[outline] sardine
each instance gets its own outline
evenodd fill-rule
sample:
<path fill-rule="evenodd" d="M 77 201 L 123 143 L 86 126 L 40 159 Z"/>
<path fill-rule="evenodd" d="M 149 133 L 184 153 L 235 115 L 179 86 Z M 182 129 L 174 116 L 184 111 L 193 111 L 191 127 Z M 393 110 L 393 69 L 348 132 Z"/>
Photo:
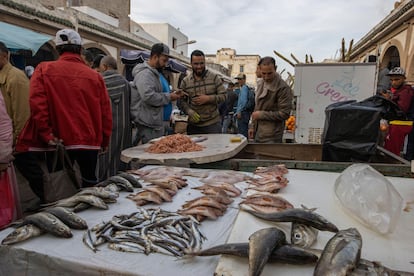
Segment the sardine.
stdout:
<path fill-rule="evenodd" d="M 45 211 L 54 215 L 58 218 L 64 223 L 68 226 L 73 229 L 87 229 L 88 227 L 86 221 L 67 208 L 63 207 L 53 207 L 45 210 Z"/>
<path fill-rule="evenodd" d="M 294 209 L 289 209 L 278 212 L 272 213 L 262 213 L 247 209 L 243 209 L 247 212 L 259 218 L 270 221 L 279 222 L 298 222 L 306 225 L 311 226 L 322 231 L 338 232 L 338 228 L 334 224 L 330 222 L 322 216 L 315 212 L 306 210 L 299 208 L 292 208 Z"/>
<path fill-rule="evenodd" d="M 95 245 L 95 242 L 93 236 L 94 236 L 91 231 L 91 230 L 88 229 L 84 232 L 83 237 L 83 243 L 95 253 L 98 251 L 98 250 Z"/>
<path fill-rule="evenodd" d="M 47 232 L 59 237 L 67 238 L 71 238 L 73 235 L 69 227 L 60 220 L 55 216 L 49 213 L 45 212 L 39 212 L 28 216 L 24 218 L 23 224 L 33 224 L 38 227 Z"/>
<path fill-rule="evenodd" d="M 362 243 L 362 237 L 356 228 L 350 228 L 343 230 L 341 230 L 334 235 L 327 243 L 317 263 L 314 271 L 314 275 L 335 276 L 348 275 L 357 265 L 360 259 Z"/>
<path fill-rule="evenodd" d="M 263 270 L 265 265 L 274 249 L 286 244 L 286 239 L 285 235 L 283 231 L 274 227 L 261 229 L 253 233 L 249 238 L 249 275 L 252 276 L 260 275 Z"/>
<path fill-rule="evenodd" d="M 292 222 L 291 229 L 291 244 L 301 247 L 308 248 L 310 247 L 316 242 L 318 234 L 318 230 L 310 226 L 303 224 L 295 222 Z"/>
<path fill-rule="evenodd" d="M 38 227 L 32 224 L 27 224 L 17 228 L 7 236 L 3 239 L 1 244 L 5 245 L 9 245 L 21 242 L 40 235 L 44 233 L 45 233 L 45 231 Z"/>
<path fill-rule="evenodd" d="M 316 255 L 310 252 L 306 251 L 301 248 L 287 244 L 274 249 L 269 257 L 268 262 L 275 263 L 295 264 L 300 265 L 316 263 L 318 259 Z M 247 258 L 249 255 L 249 243 L 229 243 L 216 246 L 203 250 L 196 252 L 187 252 L 187 255 L 194 256 L 202 256 L 225 255 L 243 257 Z"/>

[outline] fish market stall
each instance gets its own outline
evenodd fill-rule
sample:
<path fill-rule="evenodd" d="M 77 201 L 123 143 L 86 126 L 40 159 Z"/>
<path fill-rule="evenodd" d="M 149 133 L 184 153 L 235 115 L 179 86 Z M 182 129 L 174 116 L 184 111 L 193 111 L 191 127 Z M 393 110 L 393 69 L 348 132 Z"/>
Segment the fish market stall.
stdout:
<path fill-rule="evenodd" d="M 147 255 L 140 253 L 121 252 L 112 250 L 105 244 L 98 247 L 95 253 L 83 243 L 84 230 L 72 230 L 73 237 L 65 239 L 46 234 L 32 238 L 23 242 L 10 245 L 0 245 L 0 275 L 131 275 L 194 275 L 199 274 L 212 275 L 219 260 L 219 256 L 207 259 L 179 258 L 165 253 L 151 253 Z M 203 246 L 212 246 L 219 243 L 224 243 L 227 239 L 238 211 L 237 207 L 240 197 L 236 197 L 223 215 L 214 220 L 204 220 L 199 227 L 200 231 L 207 239 L 203 241 Z M 132 194 L 121 190 L 115 203 L 108 204 L 108 210 L 103 210 L 92 208 L 76 213 L 87 222 L 89 229 L 103 222 L 110 221 L 116 215 L 122 215 L 131 214 L 138 211 L 136 204 L 125 196 Z M 192 188 L 202 185 L 198 177 L 186 176 L 187 186 L 179 190 L 171 202 L 164 202 L 160 205 L 151 204 L 140 207 L 147 208 L 159 208 L 174 212 L 178 210 L 186 202 L 202 195 L 200 191 Z M 11 227 L 0 231 L 0 242 L 15 229 Z M 240 182 L 235 185 L 242 191 L 246 187 L 246 183 Z M 204 172 L 208 170 L 191 169 L 192 172 Z M 147 166 L 141 169 L 160 168 L 157 166 Z M 134 192 L 140 190 L 135 187 Z M 248 175 L 250 173 L 238 173 Z"/>
<path fill-rule="evenodd" d="M 246 258 L 225 256 L 193 257 L 175 257 L 169 254 L 152 252 L 148 254 L 113 251 L 105 244 L 98 246 L 95 253 L 82 242 L 85 230 L 72 230 L 73 237 L 67 239 L 54 237 L 48 233 L 20 243 L 9 245 L 0 245 L 0 275 L 210 275 L 248 275 L 248 265 L 250 261 Z M 410 178 L 387 177 L 404 199 L 406 206 L 393 233 L 386 235 L 380 235 L 359 223 L 348 215 L 334 198 L 333 185 L 340 173 L 310 171 L 290 169 L 285 176 L 289 182 L 277 193 L 297 208 L 303 205 L 308 208 L 318 208 L 314 210 L 341 229 L 356 227 L 362 235 L 362 251 L 361 258 L 380 262 L 391 269 L 414 272 L 413 256 L 414 248 L 414 223 L 414 216 L 411 207 L 414 202 L 414 187 Z M 232 197 L 233 201 L 222 215 L 213 220 L 205 218 L 200 225 L 200 230 L 207 238 L 202 245 L 202 250 L 221 244 L 239 242 L 247 242 L 250 235 L 260 229 L 276 226 L 285 232 L 287 240 L 290 241 L 290 223 L 278 223 L 265 221 L 255 217 L 244 210 L 239 210 L 239 203 L 248 195 L 252 194 L 253 190 L 248 189 L 252 173 L 229 171 L 227 175 L 219 175 L 223 171 L 188 168 L 164 167 L 174 169 L 187 170 L 188 174 L 184 177 L 188 185 L 179 189 L 171 202 L 164 202 L 160 205 L 150 204 L 139 208 L 160 208 L 173 212 L 182 208 L 183 204 L 201 195 L 201 190 L 192 188 L 197 188 L 208 180 L 214 180 L 218 177 L 230 181 L 230 175 L 245 175 L 246 177 L 233 184 L 242 192 Z M 103 222 L 112 220 L 115 215 L 131 214 L 139 210 L 134 201 L 126 197 L 132 194 L 121 190 L 115 203 L 108 204 L 109 210 L 101 210 L 93 208 L 76 213 L 87 221 L 89 229 Z M 261 275 L 312 275 L 316 264 L 294 265 L 267 263 Z M 312 248 L 322 249 L 334 233 L 324 231 L 320 231 Z M 0 232 L 0 242 L 12 232 L 14 228 L 8 228 Z M 164 166 L 144 166 L 143 170 L 159 169 Z M 156 172 L 160 179 L 165 176 L 160 172 Z M 140 189 L 135 187 L 134 194 Z"/>
<path fill-rule="evenodd" d="M 147 152 L 147 149 L 151 146 L 152 142 L 123 150 L 121 154 L 121 160 L 126 163 L 133 162 L 138 162 L 142 164 L 158 164 L 173 165 L 188 166 L 193 163 L 200 164 L 208 163 L 222 160 L 230 158 L 234 156 L 242 150 L 247 144 L 247 139 L 243 136 L 228 134 L 205 134 L 201 135 L 190 135 L 188 136 L 204 149 L 199 151 L 172 153 L 159 153 L 161 154 Z"/>
<path fill-rule="evenodd" d="M 289 170 L 288 176 L 289 184 L 280 191 L 280 195 L 299 208 L 303 205 L 308 208 L 317 208 L 316 211 L 335 224 L 340 229 L 354 227 L 358 229 L 362 237 L 362 243 L 361 258 L 379 262 L 386 267 L 401 271 L 414 272 L 414 258 L 412 254 L 414 250 L 414 225 L 414 214 L 412 208 L 414 204 L 414 184 L 412 179 L 393 177 L 387 177 L 404 199 L 406 206 L 393 233 L 386 235 L 382 235 L 367 228 L 350 217 L 349 213 L 345 212 L 334 196 L 334 184 L 340 173 L 307 171 L 301 170 Z M 244 211 L 239 211 L 227 243 L 247 242 L 250 235 L 259 229 L 276 226 L 284 230 L 289 242 L 290 238 L 291 223 L 283 223 L 271 222 L 260 219 Z M 222 256 L 216 269 L 216 274 L 225 276 L 234 275 L 240 276 L 248 275 L 248 258 Z M 314 265 L 292 265 L 272 263 L 266 263 L 262 275 L 313 275 Z M 319 231 L 316 244 L 311 247 L 322 250 L 334 233 L 323 231 Z M 199 257 L 200 259 L 210 257 Z"/>

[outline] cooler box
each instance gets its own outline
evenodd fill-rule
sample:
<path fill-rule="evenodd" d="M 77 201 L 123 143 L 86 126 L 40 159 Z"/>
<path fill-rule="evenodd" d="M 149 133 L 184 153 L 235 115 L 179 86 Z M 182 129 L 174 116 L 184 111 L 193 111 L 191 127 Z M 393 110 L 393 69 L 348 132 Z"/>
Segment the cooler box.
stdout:
<path fill-rule="evenodd" d="M 389 130 L 385 140 L 384 148 L 393 153 L 399 156 L 403 147 L 406 135 L 407 135 L 411 132 L 413 125 L 413 121 L 403 121 L 395 120 L 389 122 Z"/>

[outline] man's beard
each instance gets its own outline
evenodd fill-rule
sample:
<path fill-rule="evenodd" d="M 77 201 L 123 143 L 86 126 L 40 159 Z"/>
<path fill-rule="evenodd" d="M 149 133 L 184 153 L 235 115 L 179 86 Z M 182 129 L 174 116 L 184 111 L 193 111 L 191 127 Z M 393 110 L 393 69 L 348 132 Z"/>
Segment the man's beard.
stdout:
<path fill-rule="evenodd" d="M 205 68 L 200 71 L 198 70 L 194 71 L 194 75 L 199 76 L 197 77 L 201 77 L 204 73 L 206 70 Z"/>

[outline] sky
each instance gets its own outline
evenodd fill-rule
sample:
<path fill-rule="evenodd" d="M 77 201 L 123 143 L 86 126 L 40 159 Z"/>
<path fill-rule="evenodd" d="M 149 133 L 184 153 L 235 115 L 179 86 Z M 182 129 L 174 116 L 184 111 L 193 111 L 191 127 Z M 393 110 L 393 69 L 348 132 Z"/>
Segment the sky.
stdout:
<path fill-rule="evenodd" d="M 253 0 L 131 0 L 131 19 L 139 23 L 168 23 L 182 32 L 191 40 L 197 40 L 195 44 L 188 45 L 188 53 L 196 49 L 202 50 L 206 54 L 215 54 L 220 48 L 234 48 L 238 55 L 256 54 L 262 56 L 271 56 L 275 58 L 278 65 L 278 71 L 285 70 L 294 73 L 294 68 L 275 55 L 274 50 L 293 61 L 291 54 L 304 63 L 306 55 L 312 55 L 314 62 L 321 62 L 325 59 L 338 58 L 342 39 L 345 38 L 345 45 L 348 49 L 350 41 L 354 39 L 354 44 L 366 34 L 392 11 L 395 0 Z"/>

